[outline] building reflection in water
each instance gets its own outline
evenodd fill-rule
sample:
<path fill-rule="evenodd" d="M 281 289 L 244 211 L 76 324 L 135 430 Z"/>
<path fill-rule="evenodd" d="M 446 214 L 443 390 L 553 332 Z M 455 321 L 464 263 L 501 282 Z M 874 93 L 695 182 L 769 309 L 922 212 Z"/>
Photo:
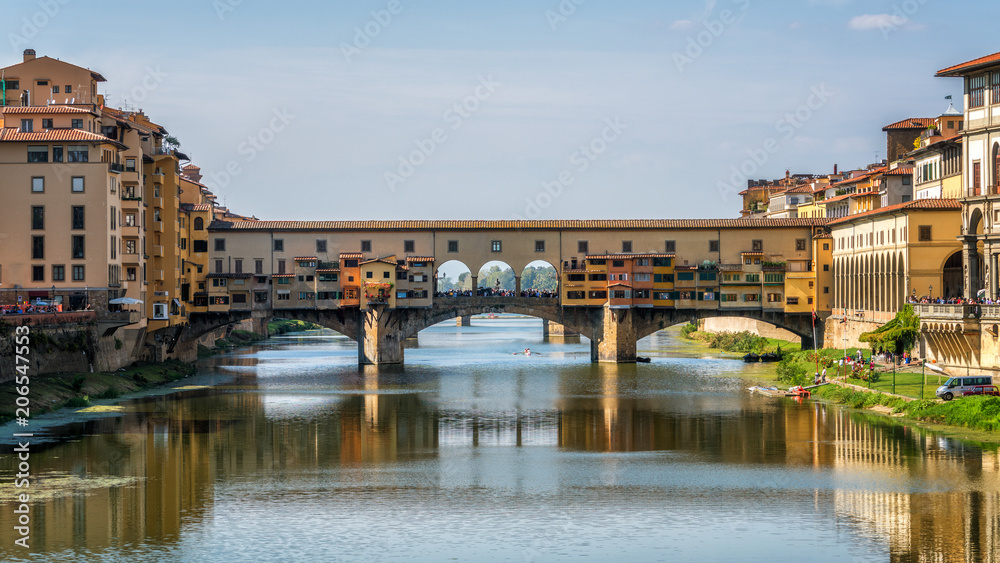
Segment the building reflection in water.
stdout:
<path fill-rule="evenodd" d="M 860 530 L 890 545 L 894 561 L 996 561 L 1000 534 L 1000 467 L 997 454 L 914 429 L 817 403 L 798 404 L 738 394 L 637 393 L 637 368 L 597 365 L 588 373 L 559 380 L 559 398 L 551 410 L 523 409 L 524 381 L 518 380 L 514 408 L 494 410 L 481 392 L 482 381 L 472 381 L 472 408 L 442 408 L 409 388 L 402 374 L 368 368 L 346 382 L 349 392 L 285 393 L 273 385 L 264 393 L 252 380 L 240 381 L 237 392 L 194 390 L 179 396 L 130 402 L 124 416 L 93 421 L 59 432 L 87 437 L 36 451 L 31 460 L 47 472 L 35 487 L 32 544 L 41 551 L 176 542 L 188 526 L 211 519 L 217 484 L 249 478 L 284 479 L 309 473 L 435 459 L 444 448 L 543 447 L 608 454 L 648 451 L 683 451 L 705 462 L 749 466 L 788 466 L 814 470 L 830 479 L 829 486 L 815 490 L 817 510 L 834 512 L 838 524 Z M 0 527 L 7 535 L 14 524 L 11 510 L 0 511 Z M 364 472 L 341 471 L 340 482 L 366 479 Z M 468 467 L 453 460 L 440 471 L 466 471 Z M 8 476 L 15 467 L 7 456 L 0 467 Z M 896 482 L 908 484 L 909 489 L 894 491 Z"/>

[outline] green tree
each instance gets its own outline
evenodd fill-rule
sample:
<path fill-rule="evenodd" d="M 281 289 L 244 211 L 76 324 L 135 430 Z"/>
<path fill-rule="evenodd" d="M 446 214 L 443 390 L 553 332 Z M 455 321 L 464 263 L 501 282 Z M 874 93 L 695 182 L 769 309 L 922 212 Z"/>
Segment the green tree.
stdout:
<path fill-rule="evenodd" d="M 869 343 L 873 351 L 885 351 L 897 354 L 910 351 L 915 347 L 920 335 L 920 319 L 915 313 L 911 305 L 907 304 L 898 312 L 894 318 L 874 331 L 864 333 L 860 335 L 859 341 Z"/>

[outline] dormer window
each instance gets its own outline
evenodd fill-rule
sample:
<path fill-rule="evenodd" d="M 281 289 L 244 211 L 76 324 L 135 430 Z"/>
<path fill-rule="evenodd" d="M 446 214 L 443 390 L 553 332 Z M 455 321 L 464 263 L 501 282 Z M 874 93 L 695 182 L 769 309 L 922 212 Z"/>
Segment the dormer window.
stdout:
<path fill-rule="evenodd" d="M 71 127 L 74 129 L 82 129 L 83 127 L 83 119 L 72 119 L 71 123 Z"/>
<path fill-rule="evenodd" d="M 52 129 L 53 127 L 53 119 L 49 118 L 43 118 L 42 121 L 42 128 L 45 129 Z"/>
<path fill-rule="evenodd" d="M 33 119 L 22 119 L 21 121 L 20 132 L 24 133 L 28 133 L 33 132 Z"/>

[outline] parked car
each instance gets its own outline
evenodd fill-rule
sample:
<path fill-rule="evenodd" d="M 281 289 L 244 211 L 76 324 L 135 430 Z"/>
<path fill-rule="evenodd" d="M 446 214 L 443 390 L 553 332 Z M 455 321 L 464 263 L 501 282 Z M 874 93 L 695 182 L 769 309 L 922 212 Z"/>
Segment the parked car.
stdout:
<path fill-rule="evenodd" d="M 1000 396 L 1000 390 L 997 386 L 989 385 L 975 385 L 963 395 L 966 397 L 979 395 Z"/>
<path fill-rule="evenodd" d="M 949 401 L 956 397 L 964 397 L 973 387 L 980 386 L 993 386 L 992 376 L 964 376 L 962 377 L 953 377 L 947 380 L 944 385 L 940 386 L 936 391 L 936 396 L 946 401 Z"/>

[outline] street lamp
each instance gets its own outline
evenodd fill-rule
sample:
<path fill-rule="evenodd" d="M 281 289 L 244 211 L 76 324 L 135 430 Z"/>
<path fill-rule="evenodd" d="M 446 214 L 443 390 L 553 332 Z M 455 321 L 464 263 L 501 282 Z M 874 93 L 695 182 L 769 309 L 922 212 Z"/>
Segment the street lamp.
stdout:
<path fill-rule="evenodd" d="M 928 299 L 932 299 L 933 293 L 933 286 L 932 284 L 928 286 Z"/>

